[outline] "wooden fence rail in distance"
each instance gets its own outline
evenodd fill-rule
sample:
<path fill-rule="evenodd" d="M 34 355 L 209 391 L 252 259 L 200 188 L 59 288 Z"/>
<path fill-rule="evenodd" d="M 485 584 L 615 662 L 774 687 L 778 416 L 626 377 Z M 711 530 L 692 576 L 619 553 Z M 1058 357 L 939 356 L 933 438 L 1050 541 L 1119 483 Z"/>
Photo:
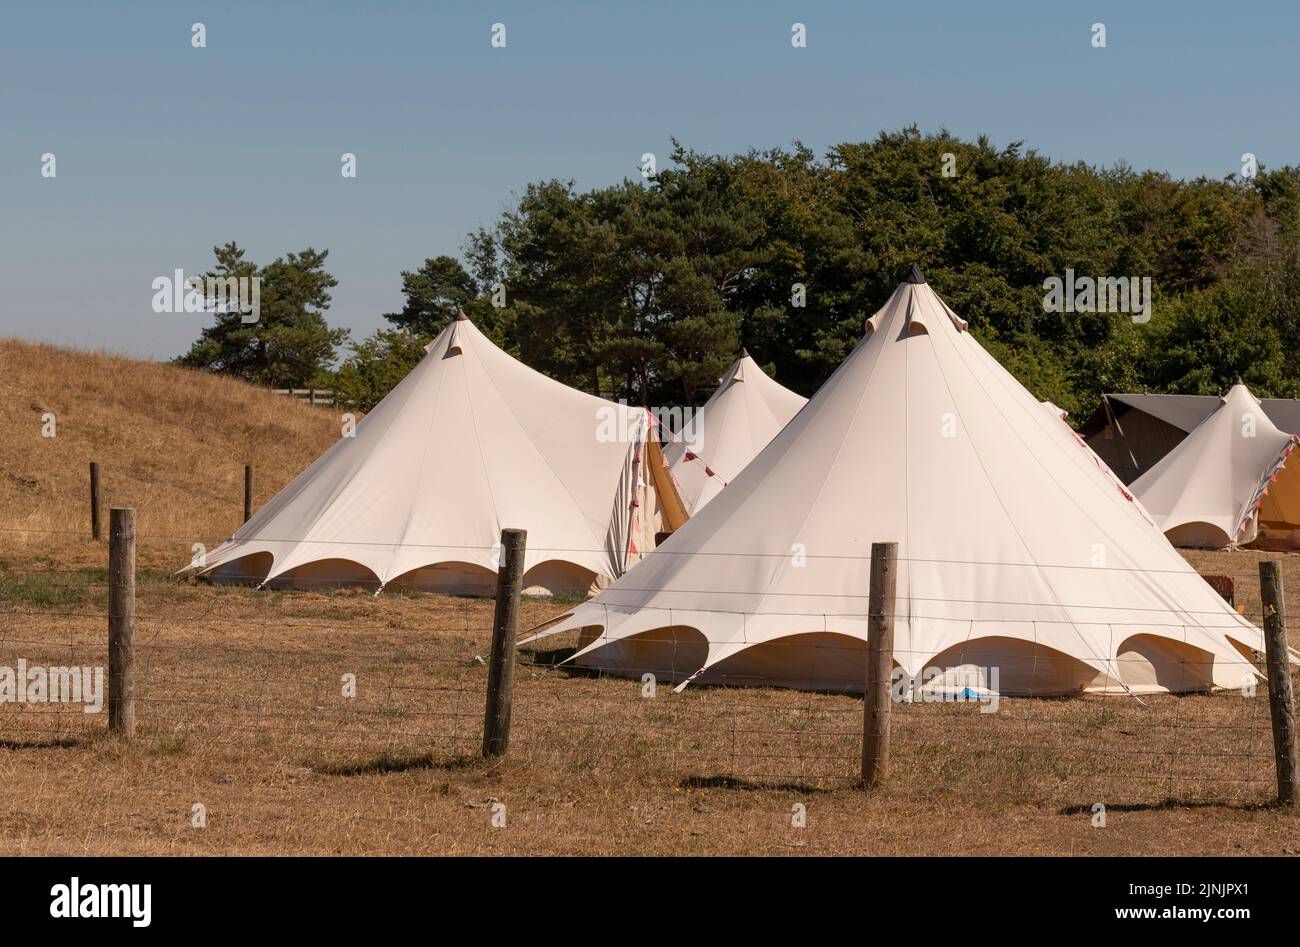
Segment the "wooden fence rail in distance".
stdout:
<path fill-rule="evenodd" d="M 273 389 L 272 394 L 287 396 L 316 405 L 335 405 L 335 390 L 323 389 Z"/>

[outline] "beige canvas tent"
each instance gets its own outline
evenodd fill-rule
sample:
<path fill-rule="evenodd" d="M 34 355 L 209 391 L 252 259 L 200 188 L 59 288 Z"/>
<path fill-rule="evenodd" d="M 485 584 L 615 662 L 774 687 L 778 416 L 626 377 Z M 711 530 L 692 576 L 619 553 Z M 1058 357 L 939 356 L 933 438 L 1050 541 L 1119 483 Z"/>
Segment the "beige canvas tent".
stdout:
<path fill-rule="evenodd" d="M 714 498 L 772 439 L 806 403 L 807 399 L 783 387 L 764 372 L 745 350 L 721 378 L 719 387 L 663 450 L 683 501 L 692 515 Z"/>
<path fill-rule="evenodd" d="M 270 500 L 230 540 L 199 561 L 200 572 L 211 579 L 305 586 L 362 584 L 476 593 L 492 590 L 503 526 L 528 530 L 524 587 L 537 592 L 583 592 L 619 577 L 653 547 L 656 531 L 675 529 L 686 518 L 645 411 L 584 394 L 537 373 L 499 349 L 469 321 L 461 317 L 433 339 L 420 363 L 356 427 Z"/>
<path fill-rule="evenodd" d="M 649 672 L 673 680 L 861 691 L 864 674 L 869 557 L 873 540 L 899 544 L 894 660 L 912 680 L 932 669 L 973 674 L 1004 694 L 1175 691 L 1238 686 L 1257 675 L 1247 655 L 1263 648 L 1261 633 L 1219 597 L 1146 518 L 1089 450 L 984 350 L 915 269 L 868 324 L 866 336 L 811 401 L 727 488 L 628 575 L 539 633 L 578 632 L 577 663 L 629 676 Z"/>
<path fill-rule="evenodd" d="M 1290 460 L 1300 438 L 1278 429 L 1246 386 L 1238 381 L 1220 401 L 1218 407 L 1176 447 L 1131 486 L 1175 546 L 1220 548 L 1257 542 L 1274 546 L 1300 547 L 1300 460 Z"/>

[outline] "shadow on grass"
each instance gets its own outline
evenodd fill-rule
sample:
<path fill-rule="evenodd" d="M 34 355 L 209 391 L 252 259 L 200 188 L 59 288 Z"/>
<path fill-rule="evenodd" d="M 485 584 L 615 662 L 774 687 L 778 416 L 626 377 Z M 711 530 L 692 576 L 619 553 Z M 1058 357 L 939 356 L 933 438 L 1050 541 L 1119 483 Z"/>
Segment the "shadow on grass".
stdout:
<path fill-rule="evenodd" d="M 8 750 L 43 749 L 80 747 L 86 745 L 91 741 L 86 737 L 78 737 L 64 737 L 23 740 L 6 739 L 0 740 L 0 749 Z"/>
<path fill-rule="evenodd" d="M 573 657 L 577 650 L 571 646 L 546 650 L 522 648 L 518 652 L 520 656 L 527 658 L 534 667 L 546 668 L 573 678 L 598 678 L 609 675 L 601 669 L 562 663 Z"/>
<path fill-rule="evenodd" d="M 1263 803 L 1259 802 L 1241 803 L 1224 801 L 1186 800 L 1167 798 L 1157 802 L 1147 803 L 1123 803 L 1105 804 L 1106 813 L 1123 812 L 1156 812 L 1180 809 L 1222 809 L 1245 812 L 1254 811 L 1266 811 L 1277 807 L 1273 802 Z M 1072 815 L 1091 814 L 1093 810 L 1093 802 L 1063 807 L 1058 814 L 1066 816 Z"/>
<path fill-rule="evenodd" d="M 430 754 L 398 755 L 385 753 L 369 760 L 347 763 L 321 763 L 309 764 L 312 770 L 320 775 L 352 776 L 425 770 L 472 770 L 478 768 L 488 769 L 493 767 L 496 761 L 489 763 L 479 756 L 438 757 Z"/>
<path fill-rule="evenodd" d="M 829 788 L 812 786 L 801 782 L 753 780 L 731 776 L 717 775 L 713 776 L 694 776 L 685 778 L 678 783 L 679 789 L 727 789 L 743 791 L 781 791 L 816 794 L 828 794 L 835 791 Z"/>

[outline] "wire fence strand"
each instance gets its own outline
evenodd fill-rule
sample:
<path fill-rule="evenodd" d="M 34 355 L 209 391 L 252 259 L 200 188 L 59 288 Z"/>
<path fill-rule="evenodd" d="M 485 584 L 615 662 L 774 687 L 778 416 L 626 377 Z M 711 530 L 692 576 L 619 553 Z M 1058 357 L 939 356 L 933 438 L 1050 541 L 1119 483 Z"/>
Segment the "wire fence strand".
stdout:
<path fill-rule="evenodd" d="M 375 597 L 371 588 L 274 593 L 243 586 L 217 587 L 147 570 L 139 577 L 135 661 L 138 738 L 164 752 L 259 753 L 328 772 L 379 769 L 417 758 L 448 767 L 474 758 L 480 738 L 493 605 L 490 598 L 417 593 Z M 642 636 L 616 663 L 578 654 L 585 646 L 615 641 L 569 631 L 524 645 L 517 654 L 511 754 L 525 764 L 576 774 L 614 767 L 639 780 L 667 782 L 726 780 L 756 784 L 853 785 L 861 762 L 861 690 L 846 684 L 790 688 L 789 666 L 852 667 L 865 654 L 863 641 L 842 637 L 815 643 L 789 638 L 763 643 L 768 661 L 739 672 L 721 671 L 675 692 L 699 665 L 699 635 Z M 1075 678 L 1069 686 L 1002 694 L 985 679 L 914 681 L 902 674 L 893 712 L 897 778 L 923 791 L 1026 792 L 1057 798 L 1255 802 L 1267 798 L 1273 784 L 1270 720 L 1263 685 L 1205 693 L 1216 657 L 1188 650 L 1173 660 L 1162 682 L 1176 693 L 1089 694 Z M 107 578 L 102 569 L 0 569 L 0 668 L 105 667 Z M 83 745 L 103 739 L 104 716 L 77 702 L 0 700 L 0 746 Z M 1115 655 L 1031 652 L 1027 681 L 1050 681 L 1087 658 L 1117 660 Z M 521 631 L 572 611 L 585 598 L 524 598 Z M 949 663 L 1014 664 L 1027 654 L 1003 643 L 948 654 Z M 952 607 L 1060 605 L 973 598 L 942 599 Z M 1254 573 L 1242 568 L 1227 574 L 1252 605 Z M 900 645 L 895 656 L 901 668 L 935 657 Z M 1106 623 L 1123 640 L 1139 619 Z M 930 596 L 911 600 L 911 619 L 923 618 Z"/>

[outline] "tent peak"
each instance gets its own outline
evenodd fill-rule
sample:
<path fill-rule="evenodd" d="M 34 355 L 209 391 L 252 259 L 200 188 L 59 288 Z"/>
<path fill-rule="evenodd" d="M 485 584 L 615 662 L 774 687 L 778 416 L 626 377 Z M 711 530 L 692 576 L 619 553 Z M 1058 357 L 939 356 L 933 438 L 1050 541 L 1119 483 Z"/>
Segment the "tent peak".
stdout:
<path fill-rule="evenodd" d="M 469 321 L 468 317 L 462 309 L 458 308 L 456 313 L 455 320 L 456 322 L 465 321 Z"/>
<path fill-rule="evenodd" d="M 917 263 L 912 263 L 906 277 L 905 282 L 912 284 L 926 284 L 926 280 Z"/>
<path fill-rule="evenodd" d="M 742 346 L 740 350 L 740 358 L 749 358 L 750 356 L 746 348 Z"/>

